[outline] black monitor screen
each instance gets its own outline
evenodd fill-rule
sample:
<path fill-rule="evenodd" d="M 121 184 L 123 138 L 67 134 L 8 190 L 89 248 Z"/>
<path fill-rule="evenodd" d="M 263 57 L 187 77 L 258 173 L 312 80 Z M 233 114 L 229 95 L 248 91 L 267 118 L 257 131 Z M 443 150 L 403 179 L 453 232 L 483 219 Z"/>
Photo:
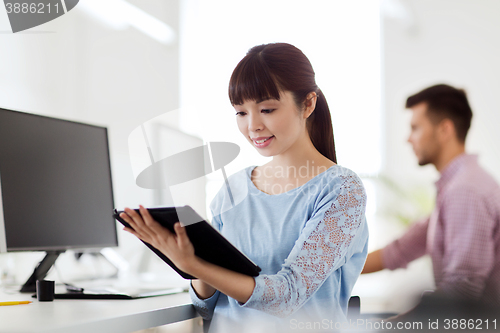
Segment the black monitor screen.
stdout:
<path fill-rule="evenodd" d="M 52 250 L 98 248 L 117 245 L 116 225 L 112 215 L 114 205 L 113 200 L 107 129 L 102 127 L 14 111 L 0 109 L 0 215 L 0 228 L 4 227 L 4 241 L 7 251 L 32 250 Z"/>

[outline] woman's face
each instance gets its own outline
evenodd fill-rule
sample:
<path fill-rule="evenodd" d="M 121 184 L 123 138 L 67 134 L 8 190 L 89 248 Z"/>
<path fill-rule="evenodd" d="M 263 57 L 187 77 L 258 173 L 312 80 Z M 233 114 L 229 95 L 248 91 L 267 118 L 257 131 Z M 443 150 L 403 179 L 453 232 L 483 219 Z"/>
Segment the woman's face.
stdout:
<path fill-rule="evenodd" d="M 296 104 L 292 93 L 288 91 L 280 92 L 280 100 L 273 99 L 261 101 L 248 100 L 240 105 L 233 105 L 236 111 L 237 123 L 240 131 L 247 139 L 259 152 L 262 156 L 275 156 L 284 153 L 296 144 L 305 134 L 307 137 L 306 121 L 308 114 L 299 110 Z"/>

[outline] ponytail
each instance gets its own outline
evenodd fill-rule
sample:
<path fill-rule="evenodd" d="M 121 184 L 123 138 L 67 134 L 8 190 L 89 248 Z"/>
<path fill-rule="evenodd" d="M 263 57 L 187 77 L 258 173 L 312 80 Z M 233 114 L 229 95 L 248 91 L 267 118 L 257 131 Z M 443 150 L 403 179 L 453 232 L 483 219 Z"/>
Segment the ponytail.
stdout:
<path fill-rule="evenodd" d="M 335 163 L 337 163 L 332 123 L 330 112 L 326 99 L 320 89 L 317 95 L 316 108 L 309 117 L 307 123 L 307 127 L 310 138 L 315 148 L 323 155 Z"/>

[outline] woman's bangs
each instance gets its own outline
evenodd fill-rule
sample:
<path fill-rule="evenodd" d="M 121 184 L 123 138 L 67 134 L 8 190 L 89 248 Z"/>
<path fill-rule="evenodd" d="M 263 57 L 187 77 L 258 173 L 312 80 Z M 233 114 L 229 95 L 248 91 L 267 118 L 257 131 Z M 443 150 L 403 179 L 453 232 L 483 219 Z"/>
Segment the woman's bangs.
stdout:
<path fill-rule="evenodd" d="M 274 99 L 279 100 L 280 94 L 280 90 L 272 76 L 268 67 L 261 60 L 259 55 L 254 55 L 245 58 L 237 65 L 231 77 L 229 87 L 229 98 L 232 105 L 240 105 L 249 100 L 259 102 L 270 99 Z"/>

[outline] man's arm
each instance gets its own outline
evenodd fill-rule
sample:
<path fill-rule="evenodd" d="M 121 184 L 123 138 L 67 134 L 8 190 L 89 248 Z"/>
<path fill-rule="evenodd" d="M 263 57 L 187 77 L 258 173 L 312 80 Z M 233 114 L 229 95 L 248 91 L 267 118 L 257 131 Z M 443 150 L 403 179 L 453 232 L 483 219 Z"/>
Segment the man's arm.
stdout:
<path fill-rule="evenodd" d="M 382 259 L 382 249 L 380 249 L 375 251 L 368 254 L 364 267 L 361 273 L 362 274 L 370 273 L 379 271 L 385 269 Z"/>
<path fill-rule="evenodd" d="M 376 272 L 387 268 L 393 270 L 397 268 L 405 268 L 408 263 L 420 257 L 426 253 L 427 233 L 429 218 L 414 223 L 403 236 L 388 245 L 382 249 L 377 250 L 368 254 L 362 274 Z"/>

